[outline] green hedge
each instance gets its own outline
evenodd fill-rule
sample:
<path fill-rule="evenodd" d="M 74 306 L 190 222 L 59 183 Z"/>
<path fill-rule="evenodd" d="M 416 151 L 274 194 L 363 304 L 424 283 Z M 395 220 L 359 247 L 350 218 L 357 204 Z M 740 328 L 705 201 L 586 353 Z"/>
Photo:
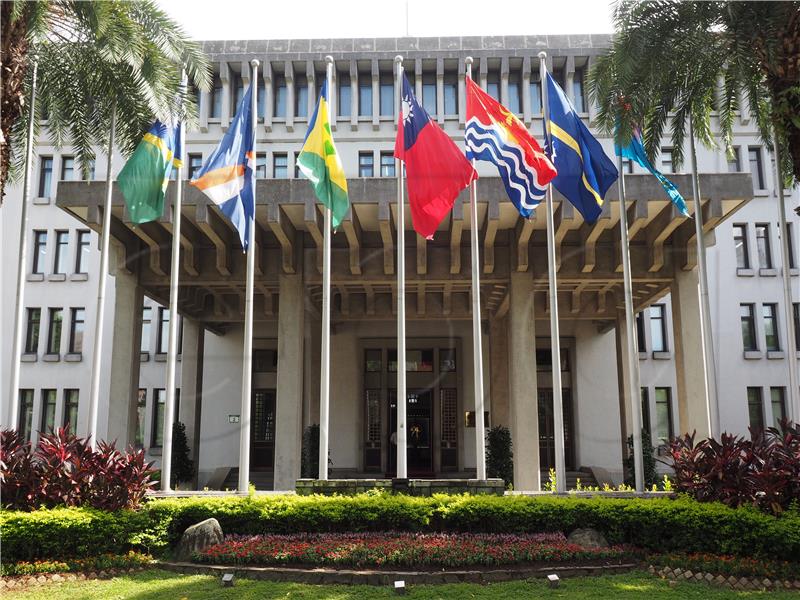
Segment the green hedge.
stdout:
<path fill-rule="evenodd" d="M 602 531 L 611 543 L 626 543 L 654 551 L 704 552 L 795 561 L 800 554 L 800 514 L 791 511 L 777 518 L 750 508 L 733 509 L 717 503 L 698 503 L 689 499 L 642 499 L 506 496 L 450 496 L 416 497 L 375 494 L 353 496 L 268 496 L 212 498 L 160 499 L 149 502 L 138 512 L 105 513 L 88 509 L 61 509 L 0 513 L 3 557 L 7 561 L 59 558 L 125 551 L 131 547 L 159 554 L 175 544 L 186 527 L 212 516 L 218 520 L 226 534 L 248 534 L 347 531 L 429 531 L 520 532 L 570 531 L 579 527 L 592 527 Z"/>

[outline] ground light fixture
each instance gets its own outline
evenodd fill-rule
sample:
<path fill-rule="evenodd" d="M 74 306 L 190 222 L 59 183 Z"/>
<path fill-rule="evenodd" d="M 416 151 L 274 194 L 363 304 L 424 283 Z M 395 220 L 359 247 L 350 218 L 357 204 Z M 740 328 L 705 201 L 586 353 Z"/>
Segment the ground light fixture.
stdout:
<path fill-rule="evenodd" d="M 549 574 L 547 577 L 549 587 L 553 589 L 557 588 L 559 587 L 560 579 L 557 574 Z"/>
<path fill-rule="evenodd" d="M 406 593 L 406 588 L 405 581 L 403 580 L 398 580 L 394 581 L 394 590 L 396 594 L 401 595 L 405 595 Z"/>
<path fill-rule="evenodd" d="M 222 575 L 221 582 L 222 587 L 233 587 L 234 583 L 234 573 L 226 573 Z"/>

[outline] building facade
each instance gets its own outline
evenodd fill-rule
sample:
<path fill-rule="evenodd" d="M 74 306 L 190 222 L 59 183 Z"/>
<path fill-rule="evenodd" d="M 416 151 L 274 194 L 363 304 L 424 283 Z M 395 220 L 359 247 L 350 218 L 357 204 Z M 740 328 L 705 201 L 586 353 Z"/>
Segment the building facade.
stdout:
<path fill-rule="evenodd" d="M 550 69 L 590 128 L 597 112 L 585 93 L 584 78 L 593 61 L 609 44 L 609 36 L 522 36 L 499 38 L 428 38 L 207 42 L 203 46 L 215 65 L 213 89 L 199 94 L 199 129 L 187 133 L 186 164 L 189 178 L 219 142 L 249 81 L 248 60 L 260 58 L 257 156 L 256 273 L 250 478 L 261 488 L 291 489 L 299 476 L 303 431 L 319 421 L 322 214 L 310 188 L 294 166 L 325 72 L 324 55 L 335 57 L 332 128 L 348 179 L 352 210 L 333 239 L 332 286 L 330 476 L 369 477 L 393 475 L 396 398 L 396 229 L 394 141 L 397 111 L 392 70 L 394 55 L 403 55 L 406 73 L 429 114 L 459 145 L 463 143 L 465 58 L 474 56 L 473 77 L 543 139 L 538 52 L 546 49 Z M 479 235 L 486 410 L 485 423 L 512 429 L 517 489 L 536 489 L 555 463 L 544 206 L 529 222 L 519 219 L 491 165 L 478 164 L 479 225 L 473 229 L 463 193 L 431 242 L 416 236 L 405 213 L 409 473 L 421 477 L 469 476 L 475 469 L 475 425 L 470 292 L 470 235 Z M 28 227 L 30 261 L 26 269 L 24 343 L 20 390 L 10 394 L 10 343 L 2 347 L 3 419 L 7 424 L 12 401 L 19 404 L 19 426 L 35 441 L 38 431 L 69 422 L 79 434 L 86 434 L 98 277 L 103 277 L 107 295 L 99 433 L 102 438 L 143 446 L 152 460 L 159 461 L 164 414 L 170 249 L 173 241 L 170 210 L 160 222 L 133 227 L 115 189 L 110 274 L 99 274 L 98 241 L 106 176 L 100 154 L 94 172 L 84 182 L 69 149 L 56 150 L 43 136 L 39 144 Z M 794 339 L 786 335 L 774 163 L 745 107 L 737 117 L 734 159 L 719 148 L 697 148 L 708 257 L 717 384 L 723 430 L 744 434 L 749 426 L 764 427 L 789 414 L 788 367 L 799 341 L 797 247 L 791 257 Z M 593 469 L 597 479 L 621 480 L 631 417 L 625 385 L 625 339 L 617 189 L 613 187 L 597 224 L 589 225 L 557 193 L 555 199 L 566 458 L 568 471 Z M 180 395 L 175 417 L 186 425 L 201 487 L 235 487 L 239 447 L 245 259 L 232 228 L 198 191 L 185 187 L 182 216 Z M 694 224 L 676 212 L 653 177 L 625 165 L 643 413 L 655 447 L 683 431 L 708 432 L 703 383 Z M 21 189 L 13 186 L 2 209 L 3 289 L 15 289 Z M 788 190 L 787 235 L 798 235 L 798 190 Z M 12 294 L 3 294 L 3 339 L 12 338 L 14 308 Z M 694 211 L 689 175 L 670 174 Z M 658 167 L 672 174 L 671 149 L 664 143 Z M 597 133 L 608 154 L 613 157 L 612 140 Z M 112 176 L 125 162 L 115 155 Z"/>

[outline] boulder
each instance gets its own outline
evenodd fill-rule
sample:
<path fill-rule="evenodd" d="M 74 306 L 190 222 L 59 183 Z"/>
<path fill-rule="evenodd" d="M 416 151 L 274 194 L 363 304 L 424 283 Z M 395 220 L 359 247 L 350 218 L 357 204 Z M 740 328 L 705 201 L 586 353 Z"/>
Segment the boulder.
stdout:
<path fill-rule="evenodd" d="M 572 544 L 576 544 L 585 548 L 604 548 L 609 547 L 609 544 L 603 535 L 595 529 L 587 528 L 582 529 L 577 529 L 570 533 L 567 539 L 568 542 Z"/>
<path fill-rule="evenodd" d="M 193 553 L 202 551 L 206 548 L 219 543 L 223 542 L 223 533 L 219 522 L 214 518 L 209 518 L 186 529 L 183 534 L 175 550 L 175 558 L 179 561 L 187 561 L 191 559 Z"/>

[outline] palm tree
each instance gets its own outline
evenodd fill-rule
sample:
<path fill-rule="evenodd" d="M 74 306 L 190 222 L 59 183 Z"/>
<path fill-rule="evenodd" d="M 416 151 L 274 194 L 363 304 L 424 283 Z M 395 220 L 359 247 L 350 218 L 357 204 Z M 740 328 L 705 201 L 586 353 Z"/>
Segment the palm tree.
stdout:
<path fill-rule="evenodd" d="M 75 0 L 0 1 L 2 24 L 2 124 L 0 140 L 0 203 L 4 194 L 6 180 L 18 171 L 25 154 L 25 135 L 29 114 L 24 105 L 30 91 L 30 66 L 35 59 L 38 66 L 36 128 L 45 117 L 49 137 L 57 148 L 66 143 L 72 144 L 82 171 L 86 173 L 94 156 L 93 146 L 107 143 L 112 111 L 116 110 L 116 144 L 125 155 L 131 152 L 154 117 L 164 120 L 175 117 L 192 120 L 196 113 L 194 94 L 180 88 L 181 69 L 185 67 L 190 83 L 201 89 L 208 89 L 211 77 L 209 63 L 198 44 L 188 39 L 179 25 L 169 18 L 152 0 L 83 2 Z"/>
<path fill-rule="evenodd" d="M 674 161 L 678 167 L 682 163 L 687 117 L 691 118 L 696 136 L 707 146 L 715 146 L 711 125 L 711 113 L 718 110 L 720 131 L 727 150 L 731 154 L 732 129 L 736 113 L 746 100 L 763 139 L 771 145 L 774 131 L 782 149 L 784 177 L 800 181 L 800 1 L 685 2 L 673 0 L 645 2 L 622 0 L 616 4 L 614 17 L 616 33 L 609 53 L 600 58 L 590 74 L 587 87 L 591 96 L 599 105 L 598 119 L 602 128 L 611 133 L 618 127 L 621 141 L 628 141 L 635 123 L 642 126 L 646 151 L 652 157 L 656 154 L 666 127 L 670 128 Z"/>

